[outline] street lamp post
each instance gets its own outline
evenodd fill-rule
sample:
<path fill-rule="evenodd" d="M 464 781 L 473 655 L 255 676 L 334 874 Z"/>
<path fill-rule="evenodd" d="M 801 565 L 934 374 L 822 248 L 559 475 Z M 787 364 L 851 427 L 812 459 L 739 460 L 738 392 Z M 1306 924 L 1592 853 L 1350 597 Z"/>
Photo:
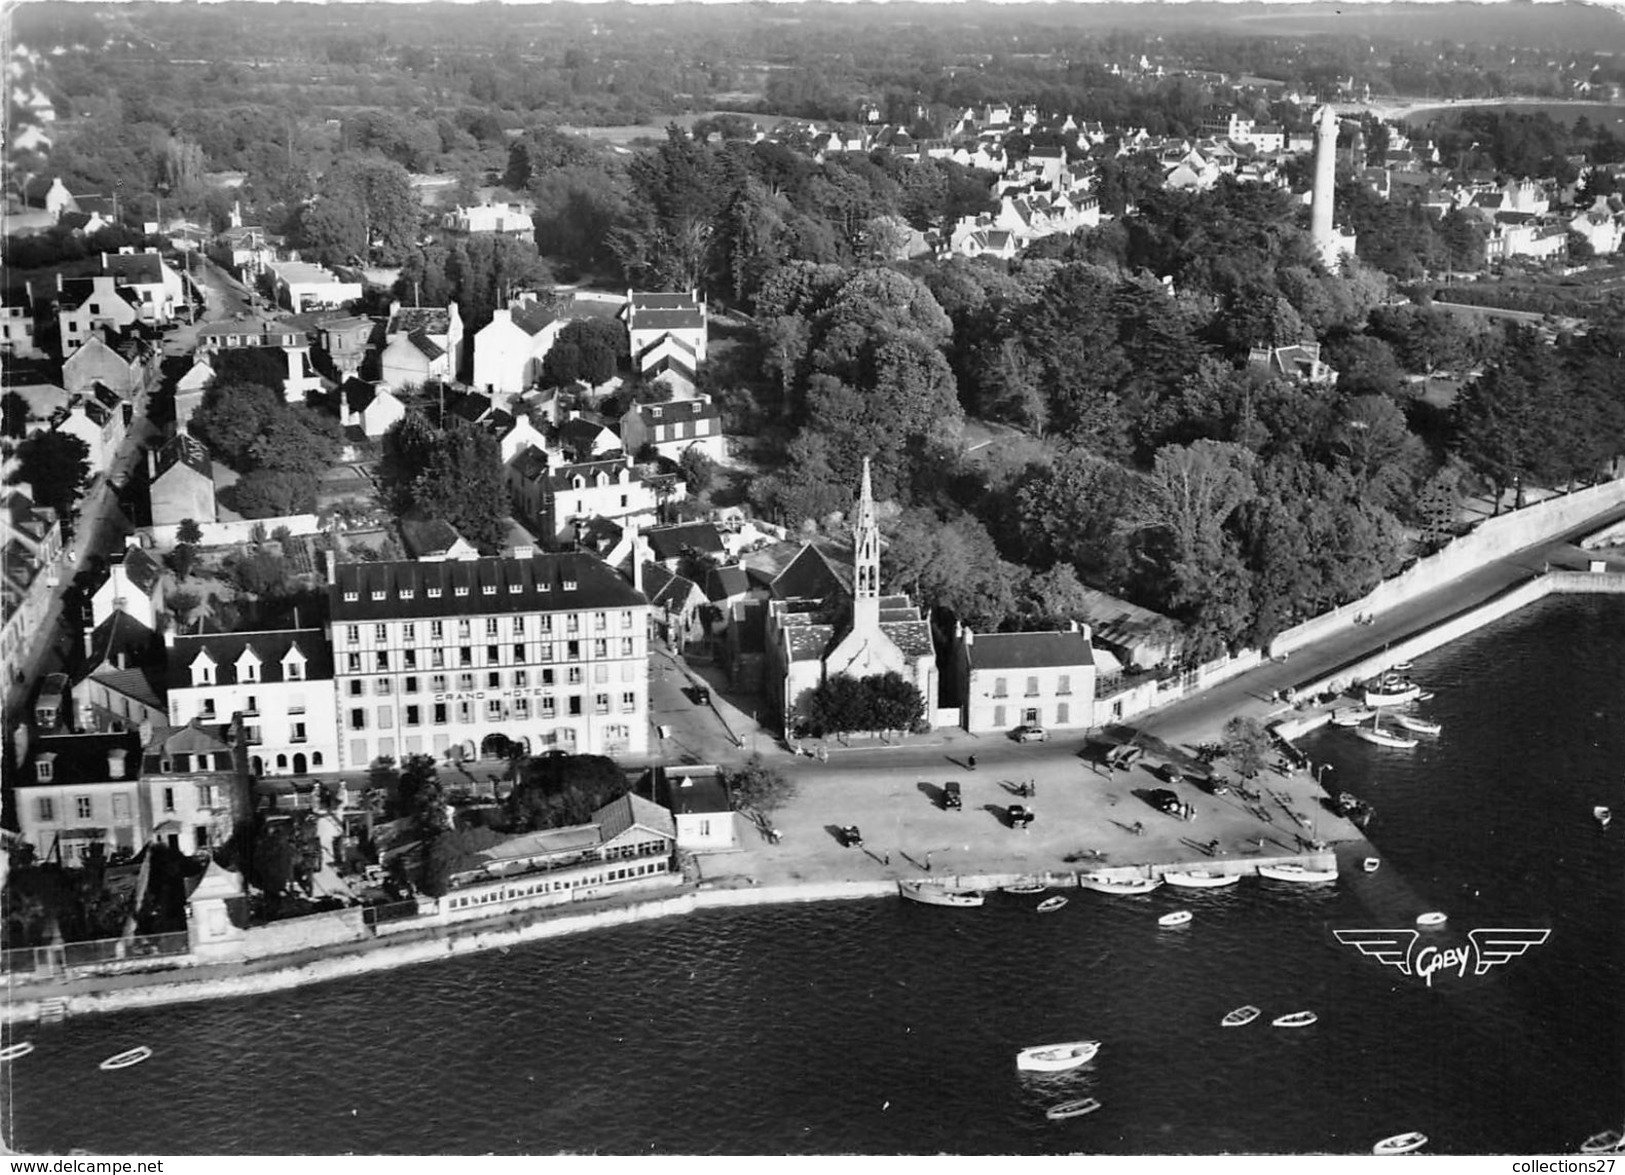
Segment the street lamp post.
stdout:
<path fill-rule="evenodd" d="M 1323 773 L 1327 770 L 1332 769 L 1333 765 L 1328 763 L 1324 763 L 1315 768 L 1315 774 L 1316 784 L 1323 787 L 1322 780 Z"/>

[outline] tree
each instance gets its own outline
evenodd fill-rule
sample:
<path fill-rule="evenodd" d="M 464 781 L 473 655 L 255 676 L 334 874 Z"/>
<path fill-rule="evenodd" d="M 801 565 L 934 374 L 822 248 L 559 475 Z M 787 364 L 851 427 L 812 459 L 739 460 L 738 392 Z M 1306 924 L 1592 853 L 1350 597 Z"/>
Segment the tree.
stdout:
<path fill-rule="evenodd" d="M 572 320 L 564 326 L 543 361 L 542 382 L 549 386 L 561 386 L 580 380 L 595 386 L 606 382 L 614 376 L 621 360 L 627 354 L 627 337 L 624 328 L 616 321 L 594 318 Z"/>
<path fill-rule="evenodd" d="M 426 466 L 411 483 L 410 496 L 413 504 L 427 516 L 445 520 L 469 541 L 487 552 L 500 548 L 506 537 L 507 497 L 498 439 L 481 427 L 459 421 L 441 433 Z"/>
<path fill-rule="evenodd" d="M 509 815 L 515 831 L 522 831 L 587 823 L 595 811 L 629 790 L 624 773 L 607 757 L 553 752 L 532 758 L 523 764 L 520 778 L 509 798 Z"/>
<path fill-rule="evenodd" d="M 704 494 L 715 480 L 716 463 L 699 445 L 694 445 L 683 451 L 679 458 L 679 464 L 689 491 L 695 494 Z"/>
<path fill-rule="evenodd" d="M 1256 778 L 1264 769 L 1272 749 L 1270 735 L 1256 719 L 1239 715 L 1228 720 L 1223 729 L 1223 744 L 1227 757 L 1239 773 L 1249 780 Z"/>
<path fill-rule="evenodd" d="M 256 469 L 244 475 L 237 483 L 221 490 L 218 496 L 223 503 L 246 518 L 253 519 L 280 517 L 292 514 L 308 512 L 314 509 L 316 485 L 311 475 L 265 469 Z"/>
<path fill-rule="evenodd" d="M 85 441 L 69 433 L 43 430 L 25 439 L 17 450 L 18 467 L 11 480 L 29 483 L 35 502 L 53 509 L 66 519 L 90 479 L 89 448 Z"/>
<path fill-rule="evenodd" d="M 856 731 L 914 731 L 924 720 L 925 702 L 917 687 L 894 672 L 859 679 L 841 673 L 828 678 L 812 691 L 808 699 L 808 725 L 813 735 L 843 734 Z"/>
<path fill-rule="evenodd" d="M 21 439 L 26 436 L 28 422 L 32 411 L 28 402 L 21 394 L 13 390 L 7 390 L 0 398 L 0 435 L 15 439 Z"/>
<path fill-rule="evenodd" d="M 200 526 L 196 520 L 189 518 L 181 520 L 177 532 L 177 538 L 180 543 L 195 545 L 200 544 L 203 539 L 203 534 Z"/>
<path fill-rule="evenodd" d="M 197 561 L 198 557 L 197 548 L 190 543 L 182 541 L 167 555 L 165 561 L 179 580 L 186 580 Z"/>
<path fill-rule="evenodd" d="M 720 774 L 736 809 L 761 813 L 764 817 L 793 799 L 797 791 L 797 783 L 766 763 L 758 751 L 752 754 L 738 769 L 724 769 Z"/>
<path fill-rule="evenodd" d="M 253 447 L 288 407 L 278 393 L 265 385 L 254 383 L 228 382 L 217 379 L 210 386 L 188 424 L 188 431 L 207 446 L 212 456 L 241 471 L 253 469 Z"/>

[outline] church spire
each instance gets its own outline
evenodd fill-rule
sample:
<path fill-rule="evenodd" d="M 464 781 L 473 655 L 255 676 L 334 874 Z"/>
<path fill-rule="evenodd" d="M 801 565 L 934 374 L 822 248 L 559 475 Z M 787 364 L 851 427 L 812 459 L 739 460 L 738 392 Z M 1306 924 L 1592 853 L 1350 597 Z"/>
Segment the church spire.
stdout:
<path fill-rule="evenodd" d="M 853 527 L 854 559 L 854 627 L 878 625 L 880 589 L 880 538 L 873 497 L 869 457 L 864 457 L 860 492 L 856 506 Z"/>

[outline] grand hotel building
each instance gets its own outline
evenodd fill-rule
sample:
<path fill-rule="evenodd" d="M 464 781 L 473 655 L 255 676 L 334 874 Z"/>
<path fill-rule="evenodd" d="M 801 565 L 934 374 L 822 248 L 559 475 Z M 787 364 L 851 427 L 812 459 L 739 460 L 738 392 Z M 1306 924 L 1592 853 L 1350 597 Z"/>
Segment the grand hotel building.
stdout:
<path fill-rule="evenodd" d="M 647 640 L 649 607 L 646 597 L 604 562 L 584 553 L 565 553 L 438 562 L 347 563 L 338 565 L 329 592 L 341 768 L 363 769 L 379 757 L 428 753 L 440 758 L 457 749 L 464 758 L 500 755 L 511 741 L 536 754 L 548 750 L 610 755 L 646 753 L 648 742 Z"/>

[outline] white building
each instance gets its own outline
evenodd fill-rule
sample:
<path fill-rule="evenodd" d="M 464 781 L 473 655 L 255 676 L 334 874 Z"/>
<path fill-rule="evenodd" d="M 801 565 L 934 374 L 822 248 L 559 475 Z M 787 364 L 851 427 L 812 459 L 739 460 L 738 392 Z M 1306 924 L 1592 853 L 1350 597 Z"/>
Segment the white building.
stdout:
<path fill-rule="evenodd" d="M 963 701 L 964 728 L 971 733 L 1007 732 L 1021 725 L 1049 730 L 1082 731 L 1092 727 L 1095 689 L 1095 669 L 1089 629 L 1074 625 L 1070 631 L 977 634 L 961 628 L 955 650 L 955 668 Z"/>

